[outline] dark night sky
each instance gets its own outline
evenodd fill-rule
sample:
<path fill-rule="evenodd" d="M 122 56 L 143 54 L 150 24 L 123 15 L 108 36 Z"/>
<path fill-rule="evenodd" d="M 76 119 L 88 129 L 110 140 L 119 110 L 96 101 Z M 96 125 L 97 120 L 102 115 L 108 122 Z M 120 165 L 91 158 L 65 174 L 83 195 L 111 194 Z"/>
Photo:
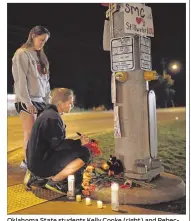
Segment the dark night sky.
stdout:
<path fill-rule="evenodd" d="M 49 59 L 51 67 L 51 87 L 68 87 L 74 89 L 77 96 L 77 104 L 88 107 L 103 104 L 110 105 L 110 81 L 111 77 L 110 62 L 110 57 L 109 52 L 103 51 L 102 44 L 103 28 L 106 8 L 97 3 L 8 3 L 8 93 L 12 92 L 12 88 L 13 82 L 11 70 L 11 59 L 15 51 L 20 45 L 26 41 L 29 32 L 32 27 L 38 25 L 43 25 L 49 29 L 51 36 L 45 48 L 46 53 Z M 182 71 L 174 77 L 175 81 L 176 96 L 175 101 L 177 105 L 185 105 L 186 81 L 185 65 L 186 55 L 186 3 L 154 3 L 156 4 L 146 4 L 151 7 L 154 21 L 155 36 L 152 40 L 152 50 L 153 70 L 161 71 L 161 59 L 166 58 L 169 60 L 179 60 L 182 64 Z"/>

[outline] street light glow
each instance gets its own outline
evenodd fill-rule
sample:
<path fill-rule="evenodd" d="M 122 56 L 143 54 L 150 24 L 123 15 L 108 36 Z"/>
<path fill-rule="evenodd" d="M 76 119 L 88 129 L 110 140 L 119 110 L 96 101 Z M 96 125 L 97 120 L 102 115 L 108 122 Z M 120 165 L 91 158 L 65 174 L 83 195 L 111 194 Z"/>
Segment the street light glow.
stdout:
<path fill-rule="evenodd" d="M 168 66 L 168 70 L 175 74 L 176 73 L 180 72 L 181 68 L 181 66 L 180 62 L 176 61 L 171 61 L 173 62 L 170 62 Z"/>
<path fill-rule="evenodd" d="M 178 67 L 177 64 L 173 64 L 172 67 L 173 70 L 177 70 Z"/>

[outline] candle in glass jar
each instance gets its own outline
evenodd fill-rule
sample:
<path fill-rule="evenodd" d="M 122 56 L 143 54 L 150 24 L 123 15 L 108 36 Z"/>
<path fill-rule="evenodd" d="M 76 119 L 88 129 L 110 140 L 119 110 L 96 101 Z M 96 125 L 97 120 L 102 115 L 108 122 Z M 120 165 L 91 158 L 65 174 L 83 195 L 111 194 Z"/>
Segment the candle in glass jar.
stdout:
<path fill-rule="evenodd" d="M 119 184 L 117 183 L 112 183 L 111 188 L 111 202 L 112 210 L 117 211 L 119 210 Z"/>
<path fill-rule="evenodd" d="M 82 198 L 81 200 L 81 195 L 76 195 L 76 200 L 77 202 L 81 202 Z"/>
<path fill-rule="evenodd" d="M 75 193 L 75 180 L 74 175 L 69 175 L 68 178 L 68 197 L 69 199 L 73 199 L 74 198 L 75 200 L 75 195 L 74 197 Z"/>
<path fill-rule="evenodd" d="M 86 205 L 91 205 L 91 199 L 90 198 L 86 198 Z"/>
<path fill-rule="evenodd" d="M 103 204 L 102 201 L 97 201 L 97 206 L 99 209 L 103 208 Z"/>

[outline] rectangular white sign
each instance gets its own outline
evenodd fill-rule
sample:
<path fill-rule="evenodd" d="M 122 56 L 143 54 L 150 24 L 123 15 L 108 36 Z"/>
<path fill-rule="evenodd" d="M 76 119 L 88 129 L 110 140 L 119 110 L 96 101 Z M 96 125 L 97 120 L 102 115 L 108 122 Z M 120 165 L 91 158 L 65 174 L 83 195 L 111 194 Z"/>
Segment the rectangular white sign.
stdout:
<path fill-rule="evenodd" d="M 151 55 L 143 53 L 141 53 L 140 59 L 142 60 L 151 61 Z"/>
<path fill-rule="evenodd" d="M 152 69 L 151 66 L 151 62 L 150 61 L 140 60 L 140 63 L 141 69 L 146 70 L 151 70 Z"/>
<path fill-rule="evenodd" d="M 144 45 L 148 47 L 151 47 L 151 40 L 150 39 L 145 37 L 141 37 L 140 40 L 141 45 Z"/>
<path fill-rule="evenodd" d="M 112 42 L 112 47 L 120 47 L 126 45 L 132 45 L 132 38 L 120 38 L 122 39 L 118 38 L 120 39 L 114 39 Z"/>
<path fill-rule="evenodd" d="M 133 61 L 126 61 L 126 64 L 122 63 L 124 64 L 121 63 L 123 62 L 113 63 L 113 65 L 112 65 L 114 70 L 116 70 L 116 72 L 119 71 L 124 71 L 129 70 L 133 68 Z"/>
<path fill-rule="evenodd" d="M 124 71 L 133 70 L 134 68 L 135 61 L 134 60 L 134 39 L 130 36 L 125 36 L 127 37 L 119 38 L 115 38 L 111 40 L 111 54 L 110 52 L 111 58 L 111 69 L 113 72 Z"/>
<path fill-rule="evenodd" d="M 132 53 L 132 46 L 124 46 L 120 47 L 112 48 L 112 54 L 114 55 L 118 55 L 128 53 Z"/>
<path fill-rule="evenodd" d="M 129 66 L 133 66 L 133 62 L 131 61 L 119 61 L 121 62 L 113 63 L 113 65 L 120 65 Z"/>
<path fill-rule="evenodd" d="M 133 60 L 133 54 L 131 53 L 128 54 L 116 55 L 113 56 L 113 62 L 123 61 L 132 60 Z"/>
<path fill-rule="evenodd" d="M 152 70 L 151 53 L 151 42 L 150 38 L 141 36 L 140 35 L 139 39 L 140 59 L 140 68 L 143 70 Z"/>
<path fill-rule="evenodd" d="M 146 53 L 147 54 L 151 54 L 151 48 L 143 45 L 141 45 L 140 48 L 140 52 Z"/>
<path fill-rule="evenodd" d="M 113 104 L 117 103 L 116 102 L 116 84 L 115 73 L 112 73 L 111 84 L 111 99 Z"/>
<path fill-rule="evenodd" d="M 134 4 L 124 4 L 123 10 L 124 12 L 124 31 L 125 33 L 141 35 L 146 36 L 154 37 L 154 33 L 153 20 L 151 8 L 142 4 L 136 3 L 132 3 Z"/>
<path fill-rule="evenodd" d="M 114 138 L 121 138 L 121 131 L 119 117 L 119 107 L 115 105 L 114 106 Z"/>

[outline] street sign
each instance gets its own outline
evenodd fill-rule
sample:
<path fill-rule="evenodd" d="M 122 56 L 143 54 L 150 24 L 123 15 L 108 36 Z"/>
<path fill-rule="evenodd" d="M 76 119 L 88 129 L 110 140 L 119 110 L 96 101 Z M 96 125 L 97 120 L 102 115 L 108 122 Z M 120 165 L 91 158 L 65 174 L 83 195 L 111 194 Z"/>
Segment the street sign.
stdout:
<path fill-rule="evenodd" d="M 139 35 L 146 36 L 154 37 L 154 31 L 152 13 L 151 8 L 142 4 L 137 4 L 132 3 L 134 4 L 123 4 L 123 6 L 121 10 L 124 12 L 124 32 L 128 34 L 135 34 Z"/>
<path fill-rule="evenodd" d="M 140 67 L 142 70 L 146 70 L 148 71 L 152 70 L 151 53 L 151 42 L 150 38 L 146 37 L 144 37 L 140 36 L 139 42 L 140 58 Z"/>
<path fill-rule="evenodd" d="M 117 38 L 115 38 L 111 40 L 111 54 L 110 52 L 111 58 L 111 69 L 113 72 L 117 72 L 124 71 L 133 70 L 135 65 L 134 56 L 134 41 L 133 37 L 129 36 L 125 36 L 127 37 Z"/>
<path fill-rule="evenodd" d="M 151 43 L 150 38 L 142 37 L 141 39 L 140 37 L 141 44 L 151 48 Z"/>

